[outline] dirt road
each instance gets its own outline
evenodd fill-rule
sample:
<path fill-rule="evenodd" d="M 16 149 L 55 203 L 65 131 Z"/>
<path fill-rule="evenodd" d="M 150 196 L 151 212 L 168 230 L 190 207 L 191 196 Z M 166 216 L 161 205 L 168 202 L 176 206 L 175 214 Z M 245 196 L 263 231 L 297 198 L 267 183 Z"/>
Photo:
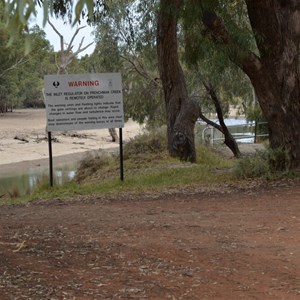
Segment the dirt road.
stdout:
<path fill-rule="evenodd" d="M 32 204 L 26 206 L 0 207 L 0 299 L 192 299 L 300 299 L 300 183 L 295 181 L 275 186 L 263 186 L 243 189 L 231 188 L 217 193 L 186 190 L 154 195 L 124 196 L 114 199 L 81 199 L 65 202 L 57 200 Z"/>

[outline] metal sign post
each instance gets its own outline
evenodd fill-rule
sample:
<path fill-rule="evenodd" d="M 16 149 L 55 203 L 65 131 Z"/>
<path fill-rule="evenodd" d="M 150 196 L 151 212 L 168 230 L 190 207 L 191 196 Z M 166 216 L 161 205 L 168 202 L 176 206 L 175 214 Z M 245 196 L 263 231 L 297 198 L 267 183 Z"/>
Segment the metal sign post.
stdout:
<path fill-rule="evenodd" d="M 123 139 L 122 128 L 119 128 L 119 137 L 120 149 L 119 153 L 120 151 L 120 180 L 123 181 L 124 181 L 124 172 L 123 155 Z"/>
<path fill-rule="evenodd" d="M 52 137 L 51 132 L 48 132 L 48 140 L 49 156 L 49 165 L 50 181 L 50 186 L 53 187 L 53 163 L 52 146 Z"/>

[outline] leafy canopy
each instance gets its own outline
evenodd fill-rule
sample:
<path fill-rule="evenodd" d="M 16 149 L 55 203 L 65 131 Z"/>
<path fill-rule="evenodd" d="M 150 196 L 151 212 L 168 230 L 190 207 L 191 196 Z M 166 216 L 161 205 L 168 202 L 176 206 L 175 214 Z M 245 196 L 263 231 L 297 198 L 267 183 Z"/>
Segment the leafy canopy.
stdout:
<path fill-rule="evenodd" d="M 31 17 L 37 15 L 37 7 L 43 7 L 43 27 L 47 22 L 49 17 L 54 15 L 69 19 L 67 20 L 74 25 L 78 22 L 80 22 L 81 17 L 87 17 L 91 22 L 99 19 L 104 15 L 108 8 L 107 2 L 110 0 L 78 0 L 75 2 L 71 0 L 6 0 L 4 8 L 4 19 L 5 25 L 11 37 L 9 43 L 10 45 L 18 34 L 24 30 L 28 30 L 27 25 Z"/>

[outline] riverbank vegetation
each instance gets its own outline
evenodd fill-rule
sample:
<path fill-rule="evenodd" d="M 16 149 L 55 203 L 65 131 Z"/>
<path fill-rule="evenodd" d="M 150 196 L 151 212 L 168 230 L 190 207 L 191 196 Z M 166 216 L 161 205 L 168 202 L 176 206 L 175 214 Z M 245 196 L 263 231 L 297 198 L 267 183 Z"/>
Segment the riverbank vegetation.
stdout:
<path fill-rule="evenodd" d="M 13 191 L 7 199 L 2 199 L 1 204 L 13 204 L 23 202 L 53 200 L 65 201 L 77 199 L 94 198 L 126 197 L 143 193 L 153 195 L 160 193 L 178 192 L 187 189 L 191 191 L 200 188 L 213 192 L 227 185 L 240 186 L 245 180 L 256 181 L 269 181 L 276 180 L 282 177 L 297 176 L 285 170 L 276 173 L 272 171 L 270 161 L 275 155 L 271 150 L 257 151 L 250 155 L 245 155 L 238 159 L 224 155 L 224 146 L 220 144 L 213 147 L 201 144 L 197 144 L 197 163 L 184 162 L 170 156 L 166 147 L 166 138 L 165 129 L 161 129 L 148 133 L 140 134 L 124 145 L 124 182 L 120 180 L 119 154 L 94 155 L 87 156 L 80 164 L 75 177 L 71 182 L 60 185 L 56 184 L 50 188 L 48 178 L 43 178 L 35 189 L 24 196 L 20 196 L 17 190 Z M 276 155 L 284 155 L 281 153 L 276 153 Z"/>
<path fill-rule="evenodd" d="M 214 184 L 228 181 L 232 179 L 232 173 L 225 171 L 231 169 L 234 161 L 223 158 L 219 153 L 215 152 L 203 145 L 198 145 L 198 160 L 196 164 L 185 162 L 169 156 L 166 146 L 166 137 L 165 130 L 158 130 L 147 134 L 142 134 L 137 136 L 124 145 L 124 182 L 120 181 L 120 171 L 119 158 L 118 154 L 110 154 L 98 156 L 87 156 L 80 164 L 73 181 L 60 186 L 55 184 L 53 188 L 49 188 L 49 182 L 48 178 L 42 179 L 38 186 L 32 192 L 28 191 L 28 195 L 21 197 L 12 198 L 7 201 L 2 201 L 2 203 L 9 203 L 33 201 L 41 199 L 65 199 L 77 197 L 116 195 L 122 193 L 139 193 L 148 191 L 153 192 L 166 189 L 175 188 L 179 188 L 197 184 Z M 14 195 L 19 196 L 15 191 Z"/>

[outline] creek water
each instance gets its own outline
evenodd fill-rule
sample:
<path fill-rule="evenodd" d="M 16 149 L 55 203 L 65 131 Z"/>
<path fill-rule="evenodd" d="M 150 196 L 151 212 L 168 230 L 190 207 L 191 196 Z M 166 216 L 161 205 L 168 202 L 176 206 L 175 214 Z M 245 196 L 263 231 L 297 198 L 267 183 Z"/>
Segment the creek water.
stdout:
<path fill-rule="evenodd" d="M 45 182 L 49 182 L 49 168 L 45 166 L 46 167 L 34 167 L 13 172 L 5 174 L 0 174 L 0 196 L 4 194 L 13 195 L 24 195 L 29 193 L 40 184 Z M 54 180 L 54 184 L 60 185 L 64 183 L 68 182 L 73 179 L 76 173 L 77 164 L 72 163 L 72 164 L 61 165 L 54 168 L 53 174 Z"/>

